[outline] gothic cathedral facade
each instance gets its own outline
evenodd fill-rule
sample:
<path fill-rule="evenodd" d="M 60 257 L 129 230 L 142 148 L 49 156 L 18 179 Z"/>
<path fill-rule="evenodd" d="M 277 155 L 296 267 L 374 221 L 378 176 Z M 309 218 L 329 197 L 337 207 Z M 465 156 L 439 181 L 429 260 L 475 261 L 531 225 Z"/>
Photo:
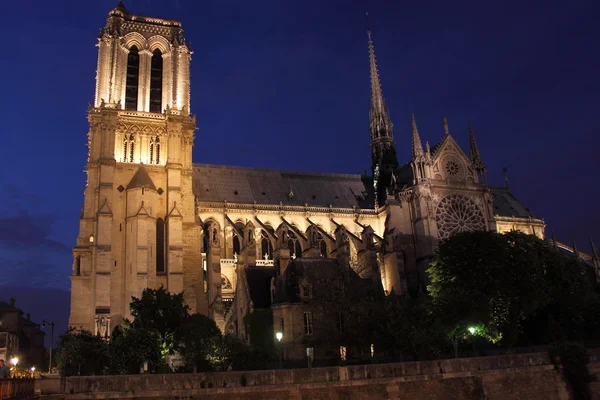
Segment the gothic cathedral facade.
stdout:
<path fill-rule="evenodd" d="M 294 172 L 192 163 L 192 152 L 197 120 L 190 113 L 190 63 L 192 53 L 179 22 L 130 14 L 121 3 L 110 13 L 98 40 L 98 57 L 95 100 L 89 109 L 87 179 L 71 278 L 71 306 L 69 325 L 106 336 L 125 318 L 131 318 L 129 307 L 132 295 L 138 297 L 145 288 L 165 288 L 172 293 L 184 292 L 184 299 L 192 310 L 212 317 L 221 329 L 238 333 L 237 323 L 253 306 L 254 292 L 266 290 L 244 272 L 246 267 L 271 271 L 280 276 L 290 259 L 338 258 L 341 248 L 348 249 L 347 264 L 361 277 L 377 277 L 386 293 L 404 294 L 423 290 L 428 280 L 425 272 L 438 241 L 461 231 L 490 230 L 501 232 L 517 229 L 543 238 L 545 223 L 517 201 L 507 187 L 488 186 L 485 166 L 477 146 L 473 130 L 469 125 L 470 147 L 468 155 L 457 144 L 444 117 L 444 136 L 436 146 L 422 145 L 414 114 L 412 118 L 412 132 L 402 139 L 412 146 L 412 160 L 401 165 L 397 159 L 393 128 L 383 96 L 370 31 L 368 37 L 371 89 L 370 130 L 372 155 L 372 176 L 362 175 Z"/>

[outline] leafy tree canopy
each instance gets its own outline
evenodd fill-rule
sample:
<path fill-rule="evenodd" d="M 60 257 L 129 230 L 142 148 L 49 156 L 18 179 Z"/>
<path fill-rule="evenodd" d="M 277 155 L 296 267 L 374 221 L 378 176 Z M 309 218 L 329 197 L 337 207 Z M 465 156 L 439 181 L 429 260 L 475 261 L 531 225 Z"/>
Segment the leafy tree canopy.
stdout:
<path fill-rule="evenodd" d="M 476 326 L 483 324 L 487 336 L 494 341 L 500 340 L 509 345 L 515 344 L 522 332 L 522 322 L 551 305 L 558 305 L 563 318 L 578 319 L 592 285 L 585 265 L 561 253 L 535 236 L 515 231 L 505 234 L 490 232 L 476 232 L 460 233 L 442 241 L 437 249 L 435 258 L 428 272 L 432 283 L 428 288 L 440 318 L 449 331 L 459 326 Z"/>

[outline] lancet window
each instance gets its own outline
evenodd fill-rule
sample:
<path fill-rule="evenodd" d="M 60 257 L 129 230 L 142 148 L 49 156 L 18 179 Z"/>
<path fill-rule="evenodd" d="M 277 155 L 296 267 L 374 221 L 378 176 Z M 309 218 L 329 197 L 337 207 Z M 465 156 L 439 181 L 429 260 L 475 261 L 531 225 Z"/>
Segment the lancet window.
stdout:
<path fill-rule="evenodd" d="M 125 99 L 125 110 L 137 110 L 138 102 L 139 71 L 139 53 L 138 48 L 134 45 L 129 50 L 127 65 L 126 90 Z"/>
<path fill-rule="evenodd" d="M 160 153 L 161 147 L 160 142 L 160 138 L 161 137 L 158 136 L 151 138 L 150 147 L 150 164 L 160 164 Z"/>
<path fill-rule="evenodd" d="M 161 113 L 162 111 L 162 83 L 163 63 L 162 54 L 159 49 L 155 49 L 152 56 L 151 61 L 150 91 L 150 112 Z"/>
<path fill-rule="evenodd" d="M 134 135 L 132 134 L 128 136 L 126 135 L 123 142 L 123 162 L 132 162 L 134 161 L 135 139 Z"/>
<path fill-rule="evenodd" d="M 273 247 L 268 235 L 268 234 L 264 229 L 262 230 L 261 231 L 261 256 L 266 259 L 272 259 L 273 257 Z"/>

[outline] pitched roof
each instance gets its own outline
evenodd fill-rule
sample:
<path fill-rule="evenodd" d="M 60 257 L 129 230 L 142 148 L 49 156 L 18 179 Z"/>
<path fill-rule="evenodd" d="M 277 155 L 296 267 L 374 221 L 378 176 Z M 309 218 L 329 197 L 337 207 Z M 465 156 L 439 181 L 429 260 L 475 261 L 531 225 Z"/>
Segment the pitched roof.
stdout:
<path fill-rule="evenodd" d="M 245 269 L 246 278 L 251 299 L 254 305 L 254 308 L 269 308 L 271 304 L 271 296 L 270 291 L 271 279 L 276 276 L 276 269 L 273 267 L 259 267 L 248 265 Z"/>
<path fill-rule="evenodd" d="M 148 188 L 156 191 L 156 187 L 153 182 L 143 164 L 141 164 L 129 183 L 126 188 L 130 189 L 140 187 Z"/>
<path fill-rule="evenodd" d="M 530 210 L 520 203 L 512 193 L 508 189 L 501 187 L 490 187 L 493 197 L 494 214 L 497 215 L 506 217 L 537 218 Z"/>
<path fill-rule="evenodd" d="M 323 173 L 308 173 L 230 166 L 202 164 L 194 164 L 193 188 L 194 194 L 200 201 L 209 201 L 221 202 L 225 200 L 230 202 L 251 204 L 255 202 L 261 204 L 278 205 L 281 201 L 282 205 L 298 205 L 321 206 L 326 207 L 330 205 L 341 208 L 350 208 L 354 206 L 365 209 L 374 208 L 374 198 L 372 178 L 359 175 Z"/>

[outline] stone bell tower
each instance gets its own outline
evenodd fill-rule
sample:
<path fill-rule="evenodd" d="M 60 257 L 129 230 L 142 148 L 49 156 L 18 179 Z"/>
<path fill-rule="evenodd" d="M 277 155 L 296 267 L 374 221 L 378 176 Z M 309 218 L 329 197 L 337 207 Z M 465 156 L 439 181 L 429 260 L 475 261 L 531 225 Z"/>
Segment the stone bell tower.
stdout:
<path fill-rule="evenodd" d="M 98 58 L 94 104 L 89 109 L 87 176 L 79 233 L 73 253 L 74 259 L 71 280 L 71 309 L 68 325 L 105 336 L 124 318 L 130 317 L 129 304 L 132 296 L 139 296 L 145 287 L 157 288 L 163 286 L 174 294 L 201 284 L 202 274 L 188 273 L 184 282 L 184 265 L 200 265 L 200 229 L 194 221 L 194 198 L 192 192 L 192 150 L 196 118 L 190 115 L 190 62 L 192 52 L 184 37 L 181 22 L 133 15 L 120 3 L 111 11 L 98 39 Z M 198 238 L 184 242 L 183 235 Z M 189 305 L 196 310 L 195 300 Z"/>

